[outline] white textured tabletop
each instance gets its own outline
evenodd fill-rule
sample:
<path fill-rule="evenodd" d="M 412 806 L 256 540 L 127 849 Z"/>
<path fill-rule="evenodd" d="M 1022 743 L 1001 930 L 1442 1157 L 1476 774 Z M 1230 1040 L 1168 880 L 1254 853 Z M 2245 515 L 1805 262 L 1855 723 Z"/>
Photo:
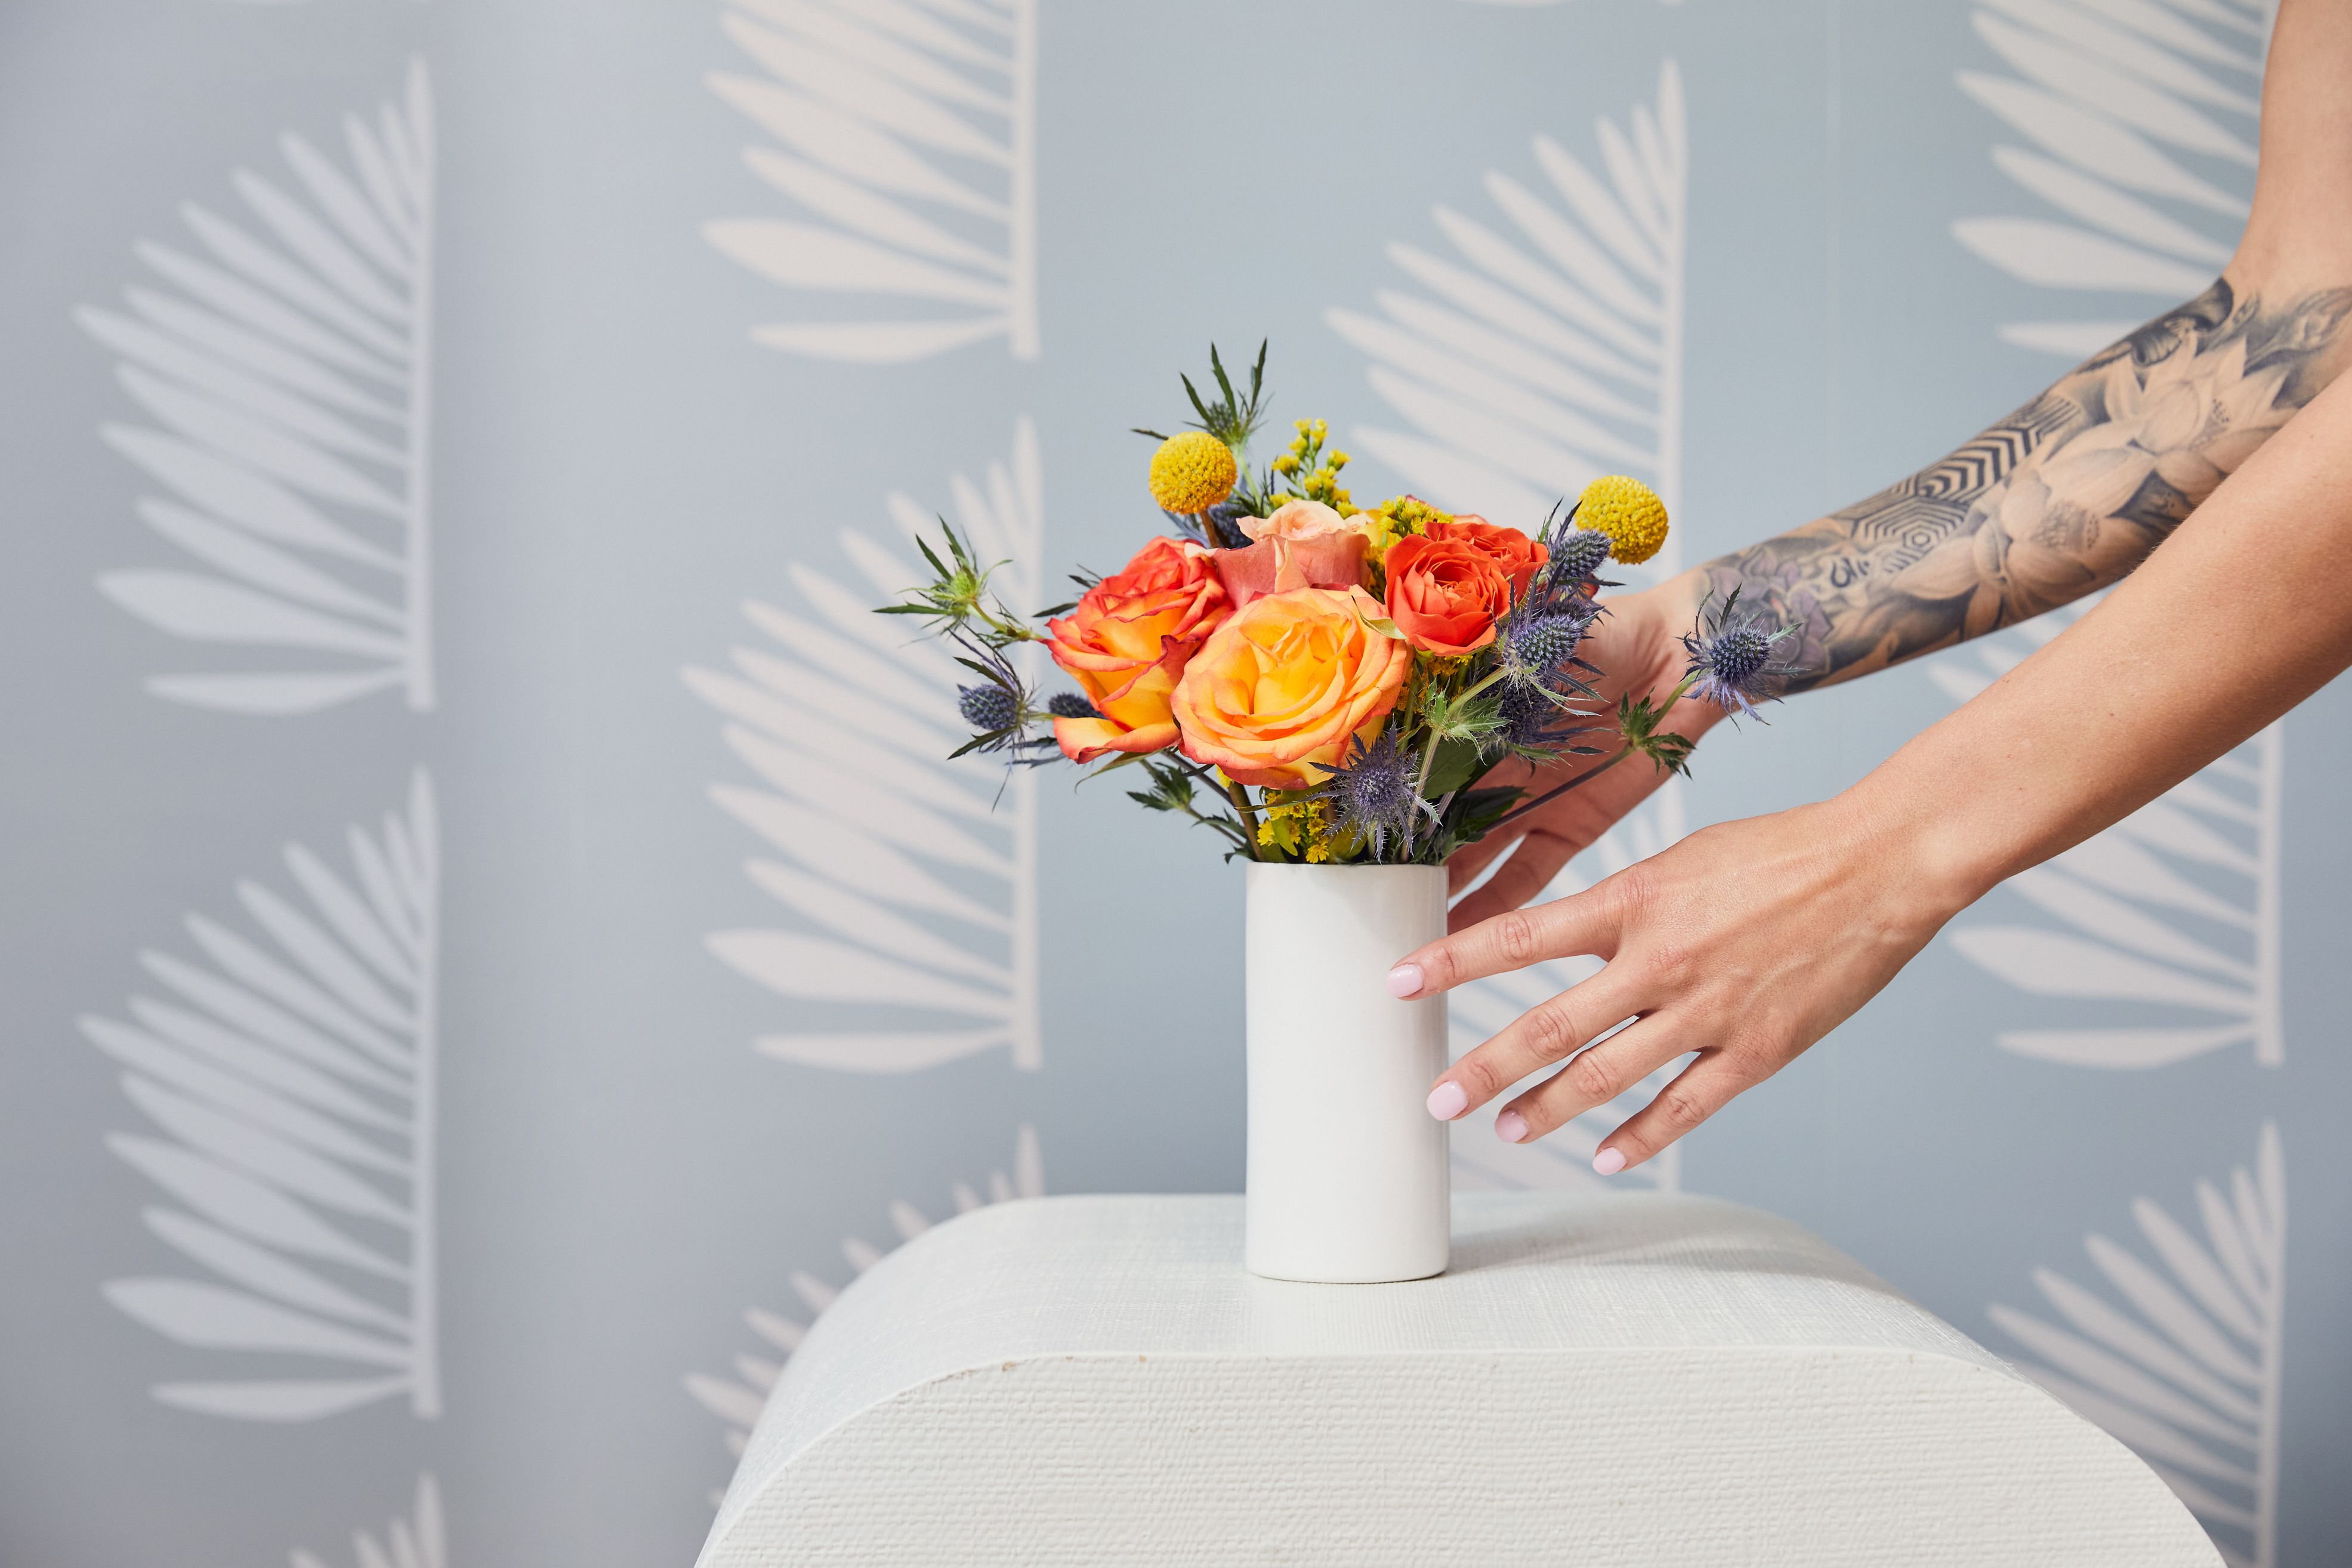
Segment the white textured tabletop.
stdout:
<path fill-rule="evenodd" d="M 818 1323 L 774 1390 L 703 1552 L 705 1568 L 903 1563 L 1831 1563 L 2211 1564 L 2220 1561 L 2187 1512 L 2128 1452 L 1800 1226 L 1728 1204 L 1688 1196 L 1481 1194 L 1457 1199 L 1453 1268 L 1438 1279 L 1382 1286 L 1318 1286 L 1258 1279 L 1241 1269 L 1241 1200 L 1223 1196 L 1072 1196 L 993 1206 L 930 1231 L 856 1281 Z"/>

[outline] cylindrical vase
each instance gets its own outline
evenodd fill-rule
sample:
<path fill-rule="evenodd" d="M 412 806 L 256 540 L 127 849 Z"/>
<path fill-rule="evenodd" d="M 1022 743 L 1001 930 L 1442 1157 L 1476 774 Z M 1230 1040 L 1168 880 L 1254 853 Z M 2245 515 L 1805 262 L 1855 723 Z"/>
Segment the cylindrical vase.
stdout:
<path fill-rule="evenodd" d="M 1246 1268 L 1261 1276 L 1307 1282 L 1365 1283 L 1420 1279 L 1443 1272 L 1451 1239 L 1447 1128 L 1425 1110 L 1431 1084 L 1446 1064 L 1446 1005 L 1443 996 L 1402 1002 L 1389 994 L 1384 977 L 1400 959 L 1446 931 L 1446 874 L 1441 867 L 1252 863 L 1246 871 Z"/>

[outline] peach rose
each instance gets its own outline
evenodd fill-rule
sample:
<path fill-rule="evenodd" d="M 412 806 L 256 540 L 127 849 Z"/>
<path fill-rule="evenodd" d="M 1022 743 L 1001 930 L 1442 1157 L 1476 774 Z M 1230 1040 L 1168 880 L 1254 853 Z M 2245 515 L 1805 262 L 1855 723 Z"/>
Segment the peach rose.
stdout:
<path fill-rule="evenodd" d="M 1154 752 L 1176 742 L 1179 734 L 1170 710 L 1170 696 L 1184 666 L 1230 610 L 1224 589 L 1210 563 L 1210 552 L 1197 543 L 1164 537 L 1152 540 L 1120 571 L 1090 588 L 1067 616 L 1048 620 L 1048 652 L 1084 689 L 1101 717 L 1055 719 L 1055 739 L 1067 757 L 1083 764 L 1109 752 Z"/>
<path fill-rule="evenodd" d="M 1493 524 L 1474 514 L 1458 514 L 1450 520 L 1431 523 L 1425 536 L 1438 542 L 1458 540 L 1468 543 L 1495 561 L 1510 582 L 1514 602 L 1526 598 L 1536 574 L 1549 559 L 1548 547 L 1514 528 Z"/>
<path fill-rule="evenodd" d="M 1489 645 L 1495 637 L 1495 624 L 1509 608 L 1512 584 L 1502 565 L 1485 548 L 1468 539 L 1408 535 L 1391 547 L 1386 559 L 1386 609 L 1389 617 L 1414 648 L 1443 657 L 1460 657 Z"/>
<path fill-rule="evenodd" d="M 1400 695 L 1412 658 L 1404 645 L 1369 627 L 1381 608 L 1361 587 L 1301 588 L 1260 596 L 1226 619 L 1186 668 L 1171 704 L 1186 755 L 1245 784 L 1288 789 L 1310 786 L 1345 761 L 1351 738 L 1371 741 Z"/>
<path fill-rule="evenodd" d="M 1318 502 L 1294 499 L 1265 519 L 1242 519 L 1239 526 L 1253 543 L 1245 548 L 1216 552 L 1216 566 L 1234 605 L 1238 610 L 1262 595 L 1305 587 L 1340 588 L 1362 584 L 1369 541 L 1363 525 Z"/>

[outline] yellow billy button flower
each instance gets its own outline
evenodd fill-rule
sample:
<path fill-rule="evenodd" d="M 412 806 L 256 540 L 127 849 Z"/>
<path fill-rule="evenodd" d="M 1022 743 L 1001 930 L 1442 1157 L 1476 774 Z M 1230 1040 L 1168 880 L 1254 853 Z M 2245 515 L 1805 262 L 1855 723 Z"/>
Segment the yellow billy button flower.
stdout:
<path fill-rule="evenodd" d="M 1187 431 L 1166 440 L 1156 451 L 1150 468 L 1150 488 L 1156 502 L 1166 511 L 1189 515 L 1202 512 L 1228 499 L 1238 479 L 1238 468 L 1233 452 L 1223 441 L 1204 431 Z"/>
<path fill-rule="evenodd" d="M 1653 558 L 1667 537 L 1669 520 L 1663 501 L 1647 485 L 1626 476 L 1604 476 L 1592 480 L 1582 492 L 1574 521 L 1580 526 L 1604 533 L 1612 540 L 1611 556 L 1623 564 L 1638 564 Z"/>

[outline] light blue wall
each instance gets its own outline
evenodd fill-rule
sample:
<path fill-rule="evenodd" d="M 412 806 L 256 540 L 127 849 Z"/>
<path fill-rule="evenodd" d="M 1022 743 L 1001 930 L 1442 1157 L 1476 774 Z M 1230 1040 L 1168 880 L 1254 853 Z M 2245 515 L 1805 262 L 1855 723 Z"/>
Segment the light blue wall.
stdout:
<path fill-rule="evenodd" d="M 2033 282 L 2034 257 L 1987 258 L 1954 236 L 1986 216 L 2066 222 L 1991 161 L 2021 141 L 1957 75 L 2022 78 L 1981 29 L 1990 5 L 1869 6 L 1835 0 L 1083 5 L 1046 0 L 837 0 L 769 8 L 793 16 L 1035 17 L 1034 70 L 966 78 L 1034 110 L 1034 153 L 939 165 L 1000 195 L 1033 176 L 1037 353 L 996 336 L 898 364 L 852 363 L 754 343 L 774 324 L 984 314 L 921 300 L 782 288 L 730 259 L 704 236 L 726 219 L 810 220 L 750 172 L 744 149 L 782 145 L 705 82 L 761 74 L 721 28 L 753 7 L 450 0 L 18 0 L 0 10 L 0 1560 L 44 1567 L 339 1563 L 355 1528 L 383 1540 L 430 1475 L 446 1513 L 447 1563 L 600 1565 L 685 1562 L 729 1471 L 723 1412 L 802 1321 L 917 1212 L 937 1220 L 956 1190 L 1230 1189 L 1239 1184 L 1238 886 L 1204 839 L 1143 817 L 1105 786 L 1072 794 L 1066 773 L 1038 781 L 1034 859 L 1040 1023 L 1026 1069 L 1002 1045 L 913 1071 L 876 1073 L 761 1054 L 752 1041 L 787 1034 L 973 1026 L 761 988 L 707 945 L 714 931 L 813 931 L 744 875 L 770 846 L 712 801 L 762 785 L 681 671 L 785 648 L 742 616 L 751 598 L 823 624 L 795 572 L 856 582 L 845 529 L 905 555 L 886 496 L 929 512 L 1034 421 L 1047 574 L 1116 563 L 1150 523 L 1127 431 L 1179 417 L 1174 372 L 1267 335 L 1279 418 L 1317 412 L 1361 453 L 1358 495 L 1411 485 L 1453 496 L 1374 451 L 1383 431 L 1455 451 L 1372 381 L 1329 312 L 1377 316 L 1382 290 L 1432 297 L 1389 254 L 1396 243 L 1459 262 L 1440 205 L 1528 245 L 1482 183 L 1491 170 L 1566 207 L 1530 148 L 1538 134 L 1611 181 L 1596 123 L 1657 103 L 1670 58 L 1688 104 L 1677 524 L 1687 562 L 1845 504 L 1941 453 L 2046 384 L 2066 362 L 2001 340 L 2018 321 L 2138 320 L 2174 301 Z M 2277 808 L 2199 816 L 2250 875 L 2166 855 L 2186 885 L 2248 911 L 2235 923 L 2132 906 L 2217 958 L 2148 962 L 2280 1007 L 2275 1064 L 2244 1041 L 2160 1066 L 2093 1068 L 2001 1047 L 2000 1033 L 2226 1024 L 2228 1016 L 2112 996 L 2053 996 L 1971 960 L 1965 932 L 2075 928 L 2009 891 L 1958 921 L 1878 1002 L 1643 1179 L 1733 1195 L 1811 1224 L 1958 1326 L 2020 1362 L 2055 1364 L 1992 1315 L 2070 1327 L 2036 1270 L 2163 1324 L 2084 1249 L 2106 1235 L 2220 1313 L 2136 1217 L 2141 1199 L 2211 1241 L 2196 1187 L 2249 1171 L 2256 1229 L 2264 1129 L 2275 1126 L 2291 1219 L 2277 1352 L 2225 1322 L 2212 1474 L 2147 1423 L 2123 1434 L 2210 1495 L 2218 1535 L 2246 1561 L 2313 1567 L 2352 1557 L 2340 1494 L 2352 1373 L 2341 1020 L 2348 838 L 2335 810 L 2351 752 L 2332 688 L 2285 723 Z M 201 640 L 159 626 L 99 588 L 121 571 L 203 573 L 139 519 L 171 489 L 100 438 L 102 426 L 161 428 L 117 375 L 123 356 L 75 316 L 169 291 L 134 248 L 199 250 L 184 203 L 259 226 L 236 170 L 300 191 L 281 137 L 352 170 L 341 117 L 405 101 L 413 61 L 435 131 L 426 518 L 435 693 L 428 707 L 396 689 L 276 715 L 192 705 L 152 679 L 217 672 L 365 668 L 373 657 Z M 373 1300 L 387 1321 L 330 1310 L 256 1331 L 224 1299 L 131 1313 L 120 1282 L 226 1284 L 141 1221 L 194 1204 L 118 1156 L 110 1135 L 202 1148 L 214 1172 L 271 1158 L 244 1121 L 160 1127 L 77 1020 L 130 1023 L 155 951 L 218 973 L 190 913 L 284 952 L 238 891 L 316 910 L 282 855 L 300 844 L 362 892 L 347 827 L 380 841 L 421 772 L 439 823 L 428 1202 L 380 1163 L 360 1175 L 417 1217 L 409 1230 L 351 1220 L 350 1234 L 434 1266 L 435 1301 L 403 1283 L 320 1272 Z M 1689 824 L 1818 799 L 1857 776 L 1953 701 L 1927 667 L 1809 697 L 1717 734 L 1681 802 Z M 157 1385 L 351 1381 L 388 1374 L 347 1360 L 285 1353 L 300 1324 L 435 1342 L 438 1414 L 412 1387 L 312 1420 L 194 1412 Z M 2046 1 L 2047 15 L 2137 17 L 2141 42 L 2251 91 L 2178 32 L 2257 53 L 2261 22 L 2240 0 Z M 1465 1151 L 1465 1181 L 1575 1184 L 1578 1161 Z M 418 1145 L 409 1100 L 362 1134 L 396 1161 Z M 2252 172 L 2200 152 L 2181 166 L 2242 197 Z M 969 868 L 937 874 L 1000 910 L 1007 883 Z M 1546 416 L 1519 393 L 1477 415 L 1483 430 Z M 394 549 L 405 536 L 364 508 L 323 509 Z M 2155 197 L 2165 214 L 2226 243 L 2230 222 Z M 1016 851 L 1003 815 L 967 830 L 991 855 Z M 1013 947 L 915 916 L 1003 966 Z M 388 574 L 295 552 L 373 593 Z M 940 220 L 1007 256 L 1006 225 Z M 2089 917 L 2112 953 L 2140 928 Z M 1984 668 L 1970 650 L 1937 660 L 1950 680 Z M 278 1348 L 173 1342 L 243 1331 Z M 2230 135 L 2252 121 L 2226 106 L 2200 110 Z"/>

